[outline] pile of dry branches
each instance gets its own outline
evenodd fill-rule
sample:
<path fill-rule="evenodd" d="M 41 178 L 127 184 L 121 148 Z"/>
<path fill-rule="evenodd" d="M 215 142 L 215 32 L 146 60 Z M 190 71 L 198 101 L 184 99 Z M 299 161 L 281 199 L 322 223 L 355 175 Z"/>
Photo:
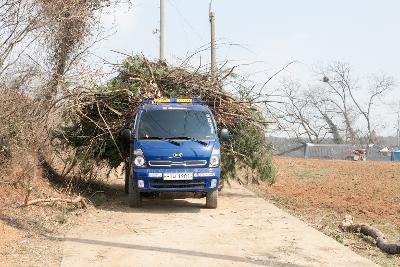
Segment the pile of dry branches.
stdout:
<path fill-rule="evenodd" d="M 161 62 L 150 62 L 143 57 L 136 56 L 127 58 L 119 68 L 119 74 L 105 85 L 89 90 L 77 92 L 71 95 L 66 103 L 65 128 L 56 135 L 66 144 L 75 148 L 75 155 L 76 161 L 84 172 L 90 173 L 94 169 L 90 166 L 98 165 L 105 161 L 111 167 L 117 167 L 126 157 L 126 147 L 120 139 L 120 132 L 132 123 L 134 114 L 144 98 L 175 97 L 200 98 L 207 102 L 214 114 L 220 128 L 224 127 L 229 129 L 232 134 L 232 141 L 223 147 L 225 162 L 224 166 L 228 171 L 227 175 L 234 175 L 235 163 L 239 159 L 244 164 L 257 170 L 261 178 L 267 179 L 272 177 L 272 167 L 269 150 L 265 139 L 264 132 L 267 123 L 261 114 L 251 102 L 239 99 L 224 91 L 220 82 L 210 80 L 208 75 L 197 70 L 191 71 L 186 69 L 173 67 Z"/>

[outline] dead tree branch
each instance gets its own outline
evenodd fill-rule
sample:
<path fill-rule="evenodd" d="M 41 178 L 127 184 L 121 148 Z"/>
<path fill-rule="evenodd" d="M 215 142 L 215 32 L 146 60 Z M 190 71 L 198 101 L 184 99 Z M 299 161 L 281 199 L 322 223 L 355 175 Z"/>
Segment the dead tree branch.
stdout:
<path fill-rule="evenodd" d="M 36 199 L 29 201 L 27 201 L 21 206 L 25 207 L 31 205 L 35 205 L 41 203 L 51 203 L 60 202 L 72 204 L 76 205 L 81 204 L 81 206 L 83 209 L 87 209 L 88 207 L 88 206 L 84 198 L 82 197 L 77 197 L 73 199 L 59 198 L 50 198 L 40 199 Z"/>
<path fill-rule="evenodd" d="M 348 232 L 361 233 L 374 239 L 378 248 L 379 248 L 384 252 L 390 254 L 400 254 L 400 242 L 396 243 L 389 243 L 382 232 L 368 224 L 362 223 L 354 223 L 352 216 L 346 215 L 344 220 L 341 222 L 340 227 L 343 231 Z"/>

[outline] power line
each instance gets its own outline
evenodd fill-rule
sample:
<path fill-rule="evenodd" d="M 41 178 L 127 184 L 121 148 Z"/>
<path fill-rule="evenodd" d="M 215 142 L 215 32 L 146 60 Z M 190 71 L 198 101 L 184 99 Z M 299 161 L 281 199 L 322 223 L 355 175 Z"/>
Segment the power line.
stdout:
<path fill-rule="evenodd" d="M 168 1 L 171 5 L 175 9 L 177 13 L 188 27 L 195 33 L 200 40 L 204 39 L 204 36 L 198 32 L 198 31 L 190 22 L 183 14 L 178 7 L 177 2 L 176 4 L 175 0 L 168 0 Z"/>

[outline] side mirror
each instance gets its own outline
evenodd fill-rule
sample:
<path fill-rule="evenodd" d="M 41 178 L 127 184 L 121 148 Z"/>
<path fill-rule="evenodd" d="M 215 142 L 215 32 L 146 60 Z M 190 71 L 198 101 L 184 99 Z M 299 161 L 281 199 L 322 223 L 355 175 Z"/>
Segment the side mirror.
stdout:
<path fill-rule="evenodd" d="M 131 130 L 129 129 L 124 129 L 121 134 L 123 139 L 126 143 L 131 143 Z"/>
<path fill-rule="evenodd" d="M 221 130 L 220 135 L 220 140 L 221 142 L 225 142 L 229 140 L 229 134 L 230 136 L 228 129 L 225 129 L 225 128 Z"/>

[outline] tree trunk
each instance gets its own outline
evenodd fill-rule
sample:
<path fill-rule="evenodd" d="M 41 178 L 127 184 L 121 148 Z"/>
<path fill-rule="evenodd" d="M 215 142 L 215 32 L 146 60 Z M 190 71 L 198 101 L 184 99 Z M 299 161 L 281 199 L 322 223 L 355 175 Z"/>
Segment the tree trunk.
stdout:
<path fill-rule="evenodd" d="M 376 242 L 377 247 L 381 249 L 382 251 L 387 253 L 390 254 L 400 254 L 400 242 L 396 243 L 388 243 L 384 236 L 382 232 L 375 228 L 365 223 L 357 224 L 354 223 L 351 216 L 347 214 L 345 218 L 342 222 L 340 226 L 343 231 L 350 232 L 362 233 L 363 234 L 372 237 Z"/>
<path fill-rule="evenodd" d="M 333 137 L 333 140 L 335 144 L 343 144 L 343 140 L 339 132 L 338 128 L 334 122 L 326 115 L 328 114 L 322 114 L 324 119 L 328 125 Z"/>

